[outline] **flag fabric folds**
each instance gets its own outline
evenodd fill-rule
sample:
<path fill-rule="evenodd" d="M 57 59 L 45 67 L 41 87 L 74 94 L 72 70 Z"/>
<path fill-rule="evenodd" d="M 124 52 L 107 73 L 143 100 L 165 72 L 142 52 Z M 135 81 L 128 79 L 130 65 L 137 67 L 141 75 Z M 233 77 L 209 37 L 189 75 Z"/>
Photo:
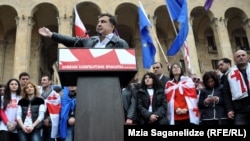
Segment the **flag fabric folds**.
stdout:
<path fill-rule="evenodd" d="M 64 87 L 63 91 L 63 95 L 61 101 L 61 105 L 62 105 L 60 113 L 60 119 L 59 124 L 60 122 L 59 127 L 60 125 L 59 132 L 60 138 L 65 139 L 67 135 L 68 118 L 70 110 L 74 111 L 76 104 L 76 99 L 73 99 L 69 97 L 69 91 L 68 87 Z"/>
<path fill-rule="evenodd" d="M 75 33 L 76 37 L 87 38 L 89 38 L 89 36 L 86 29 L 79 16 L 75 5 L 74 9 L 75 15 L 75 26 L 74 24 Z"/>
<path fill-rule="evenodd" d="M 153 41 L 149 33 L 150 33 L 148 29 L 151 25 L 149 20 L 147 16 L 141 3 L 139 1 L 139 7 L 138 11 L 139 13 L 139 17 L 140 35 L 141 37 L 142 53 L 143 67 L 146 69 L 150 69 L 150 68 L 154 63 L 155 61 L 154 56 L 155 58 L 156 49 L 154 45 Z"/>
<path fill-rule="evenodd" d="M 183 45 L 184 49 L 184 59 L 186 63 L 188 69 L 191 70 L 191 66 L 189 54 L 189 48 L 186 40 L 184 43 L 184 47 Z"/>
<path fill-rule="evenodd" d="M 214 0 L 206 0 L 205 5 L 204 3 L 204 8 L 207 12 L 211 7 L 212 5 Z"/>
<path fill-rule="evenodd" d="M 187 4 L 186 0 L 166 0 L 167 8 L 169 12 L 170 17 L 172 21 L 176 21 L 179 22 L 180 25 L 178 34 L 177 35 L 171 46 L 167 52 L 167 55 L 170 56 L 174 56 L 180 50 L 184 43 L 187 37 L 189 28 L 188 25 Z"/>

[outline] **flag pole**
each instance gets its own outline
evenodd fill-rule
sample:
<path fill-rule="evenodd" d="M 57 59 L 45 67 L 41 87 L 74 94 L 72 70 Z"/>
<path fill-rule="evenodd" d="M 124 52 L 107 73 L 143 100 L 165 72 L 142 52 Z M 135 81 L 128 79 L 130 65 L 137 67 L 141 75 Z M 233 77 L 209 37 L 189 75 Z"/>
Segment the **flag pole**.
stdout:
<path fill-rule="evenodd" d="M 166 2 L 166 7 L 167 7 L 167 9 L 175 34 L 177 36 L 177 30 L 172 17 L 169 11 L 169 6 L 168 6 L 168 3 Z M 185 55 L 184 55 L 183 47 L 181 48 L 182 53 L 184 57 L 184 60 L 185 60 Z M 186 68 L 190 69 L 189 71 L 191 71 L 190 73 L 192 73 L 191 67 L 189 68 L 186 66 Z M 188 65 L 187 62 L 186 63 Z M 186 42 L 186 41 L 185 41 Z M 184 43 L 185 44 L 185 43 Z M 190 65 L 191 66 L 191 65 Z"/>
<path fill-rule="evenodd" d="M 156 31 L 155 33 L 153 26 L 154 28 L 154 24 L 153 24 L 151 29 L 153 34 L 154 38 L 156 41 L 163 55 L 166 62 L 168 62 L 168 60 L 165 54 L 159 41 L 156 35 Z"/>

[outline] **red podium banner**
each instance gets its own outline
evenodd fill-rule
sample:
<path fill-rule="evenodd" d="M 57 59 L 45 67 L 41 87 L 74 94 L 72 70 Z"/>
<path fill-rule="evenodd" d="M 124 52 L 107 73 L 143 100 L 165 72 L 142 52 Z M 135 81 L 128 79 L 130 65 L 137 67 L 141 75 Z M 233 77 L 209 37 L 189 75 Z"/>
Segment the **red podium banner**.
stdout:
<path fill-rule="evenodd" d="M 125 70 L 123 71 L 130 70 L 137 70 L 135 52 L 135 50 L 131 48 L 127 49 L 104 49 L 84 48 L 59 48 L 58 63 L 59 61 L 58 67 L 59 71 L 90 71 L 88 70 L 95 71 L 112 71 Z"/>

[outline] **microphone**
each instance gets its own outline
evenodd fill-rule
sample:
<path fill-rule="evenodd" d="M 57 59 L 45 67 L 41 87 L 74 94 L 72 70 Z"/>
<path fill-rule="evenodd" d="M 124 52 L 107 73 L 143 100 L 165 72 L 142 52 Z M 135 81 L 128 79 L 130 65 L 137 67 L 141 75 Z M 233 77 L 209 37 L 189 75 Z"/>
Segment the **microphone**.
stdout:
<path fill-rule="evenodd" d="M 83 39 L 81 35 L 79 38 L 78 36 L 78 39 L 74 42 L 74 46 L 72 47 L 76 47 L 76 44 L 82 39 Z M 90 30 L 87 30 L 84 34 L 84 36 L 89 34 L 90 32 Z"/>
<path fill-rule="evenodd" d="M 76 44 L 83 38 L 79 37 L 81 38 L 78 38 L 75 42 L 73 47 L 76 47 Z"/>

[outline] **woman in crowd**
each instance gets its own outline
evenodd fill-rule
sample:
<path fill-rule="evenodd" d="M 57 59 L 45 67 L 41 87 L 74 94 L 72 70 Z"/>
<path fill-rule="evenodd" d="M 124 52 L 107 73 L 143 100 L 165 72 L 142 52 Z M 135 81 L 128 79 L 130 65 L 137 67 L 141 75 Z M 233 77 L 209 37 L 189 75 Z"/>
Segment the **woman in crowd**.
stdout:
<path fill-rule="evenodd" d="M 215 71 L 208 71 L 210 72 L 206 72 L 203 76 L 203 80 L 205 88 L 201 90 L 201 92 L 199 98 L 198 106 L 201 111 L 202 111 L 201 118 L 201 124 L 204 125 L 227 125 L 229 122 L 226 111 L 224 103 L 222 96 L 223 90 L 223 86 L 224 85 L 220 84 L 219 79 Z"/>
<path fill-rule="evenodd" d="M 184 72 L 179 64 L 175 63 L 174 65 L 173 63 L 170 69 L 170 80 L 166 84 L 165 90 L 166 94 L 166 99 L 168 104 L 167 113 L 168 120 L 170 121 L 170 125 L 194 125 L 192 124 L 198 125 L 199 123 L 199 111 L 197 105 L 198 101 L 198 97 L 194 82 L 192 80 L 189 76 L 184 76 Z"/>
<path fill-rule="evenodd" d="M 167 104 L 165 99 L 164 90 L 162 87 L 161 83 L 154 73 L 148 72 L 143 76 L 141 83 L 141 86 L 138 92 L 137 96 L 138 100 L 137 99 L 138 104 L 138 108 L 139 124 L 142 125 L 167 125 L 168 123 L 166 116 Z"/>
<path fill-rule="evenodd" d="M 18 126 L 18 134 L 20 141 L 41 141 L 42 137 L 41 136 L 41 131 L 43 124 L 44 114 L 45 112 L 44 101 L 40 96 L 38 89 L 37 91 L 37 86 L 31 82 L 27 82 L 22 91 L 23 98 L 18 102 L 17 118 Z"/>
<path fill-rule="evenodd" d="M 130 81 L 126 87 L 122 89 L 122 93 L 121 91 L 122 97 L 123 107 L 124 111 L 125 125 L 130 125 L 137 124 L 137 110 L 136 112 L 137 106 L 137 95 L 136 97 L 138 90 L 138 75 L 137 73 L 131 81 Z"/>
<path fill-rule="evenodd" d="M 19 141 L 18 136 L 16 128 L 17 123 L 16 122 L 16 117 L 18 101 L 21 99 L 21 86 L 18 80 L 13 78 L 14 79 L 11 79 L 7 82 L 5 90 L 3 95 L 1 98 L 2 102 L 0 111 L 0 115 L 2 120 L 0 123 L 0 135 L 1 141 Z"/>

